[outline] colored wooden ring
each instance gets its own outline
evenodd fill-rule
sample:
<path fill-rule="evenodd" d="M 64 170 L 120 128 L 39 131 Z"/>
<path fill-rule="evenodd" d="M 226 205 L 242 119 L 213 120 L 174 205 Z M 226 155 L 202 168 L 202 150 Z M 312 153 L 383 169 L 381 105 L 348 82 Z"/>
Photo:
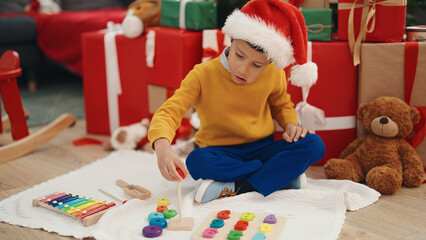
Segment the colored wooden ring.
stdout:
<path fill-rule="evenodd" d="M 162 229 L 160 226 L 156 225 L 152 225 L 144 227 L 142 232 L 143 236 L 144 236 L 148 238 L 152 238 L 157 237 L 161 235 L 163 230 Z"/>

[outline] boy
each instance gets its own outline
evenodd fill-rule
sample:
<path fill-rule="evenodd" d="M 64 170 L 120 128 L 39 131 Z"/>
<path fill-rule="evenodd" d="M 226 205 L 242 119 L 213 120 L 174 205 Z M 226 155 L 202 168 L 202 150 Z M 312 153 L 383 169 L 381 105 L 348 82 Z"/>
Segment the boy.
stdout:
<path fill-rule="evenodd" d="M 307 61 L 307 34 L 304 20 L 300 11 L 292 5 L 279 0 L 251 0 L 240 10 L 235 10 L 226 20 L 223 31 L 231 36 L 232 40 L 231 46 L 225 50 L 220 57 L 198 65 L 187 75 L 174 95 L 166 101 L 154 115 L 148 134 L 148 138 L 156 152 L 160 171 L 164 178 L 171 181 L 183 181 L 175 169 L 181 168 L 186 177 L 189 173 L 195 179 L 205 179 L 196 193 L 195 201 L 204 203 L 222 197 L 231 196 L 256 190 L 266 196 L 276 191 L 285 188 L 300 188 L 299 176 L 313 163 L 320 160 L 324 154 L 324 145 L 321 139 L 310 131 L 297 125 L 297 117 L 294 107 L 286 90 L 287 86 L 284 68 L 294 63 L 291 73 L 290 81 L 297 86 L 309 86 L 316 82 L 317 68 L 315 64 Z M 189 154 L 185 164 L 171 149 L 170 144 L 183 116 L 191 106 L 195 108 L 200 120 L 200 127 L 195 136 L 195 142 L 199 147 Z M 273 134 L 275 128 L 274 120 L 284 129 L 283 140 L 273 141 Z"/>

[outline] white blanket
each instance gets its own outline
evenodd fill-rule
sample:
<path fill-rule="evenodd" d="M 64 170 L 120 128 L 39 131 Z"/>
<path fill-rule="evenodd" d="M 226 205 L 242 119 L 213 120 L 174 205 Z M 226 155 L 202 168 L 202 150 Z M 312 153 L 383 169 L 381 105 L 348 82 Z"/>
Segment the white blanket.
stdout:
<path fill-rule="evenodd" d="M 166 197 L 170 200 L 169 209 L 178 210 L 177 189 L 176 183 L 167 181 L 162 178 L 158 169 L 155 155 L 138 151 L 124 151 L 114 152 L 108 156 L 84 167 L 35 186 L 0 202 L 0 220 L 12 224 L 33 228 L 41 228 L 47 231 L 78 238 L 93 236 L 97 239 L 143 239 L 142 230 L 148 223 L 147 217 L 152 212 L 156 211 L 157 199 Z M 211 212 L 226 209 L 237 212 L 270 213 L 286 217 L 287 221 L 280 239 L 337 239 L 344 223 L 346 210 L 354 211 L 367 206 L 378 200 L 380 194 L 367 186 L 349 181 L 325 180 L 308 179 L 307 189 L 278 191 L 266 197 L 254 192 L 239 195 L 234 197 L 217 200 L 204 204 L 199 204 L 194 202 L 195 193 L 201 181 L 195 181 L 188 177 L 182 184 L 182 216 L 187 217 L 194 217 L 194 231 Z M 94 225 L 85 228 L 81 222 L 42 207 L 32 207 L 32 200 L 53 192 L 63 191 L 95 198 L 118 202 L 98 191 L 99 187 L 121 199 L 128 199 L 120 187 L 115 185 L 116 179 L 122 179 L 131 184 L 136 184 L 151 190 L 152 196 L 145 200 L 133 199 L 110 210 Z M 165 229 L 160 239 L 190 239 L 193 231 L 172 231 Z"/>

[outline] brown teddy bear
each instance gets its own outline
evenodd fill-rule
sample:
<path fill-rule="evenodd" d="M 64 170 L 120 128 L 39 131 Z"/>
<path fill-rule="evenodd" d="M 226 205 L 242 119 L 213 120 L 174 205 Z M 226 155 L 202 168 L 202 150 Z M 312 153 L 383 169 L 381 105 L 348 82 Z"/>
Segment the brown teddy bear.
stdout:
<path fill-rule="evenodd" d="M 345 179 L 357 182 L 366 182 L 368 186 L 383 194 L 394 194 L 400 188 L 402 184 L 408 187 L 417 187 L 421 185 L 424 180 L 424 175 L 423 166 L 419 156 L 410 144 L 403 139 L 412 133 L 413 126 L 419 121 L 419 113 L 417 109 L 408 105 L 403 101 L 395 97 L 380 97 L 368 103 L 361 104 L 358 110 L 358 118 L 362 121 L 367 134 L 356 139 L 345 148 L 339 158 L 330 159 L 324 166 L 325 173 L 328 178 L 337 179 Z"/>

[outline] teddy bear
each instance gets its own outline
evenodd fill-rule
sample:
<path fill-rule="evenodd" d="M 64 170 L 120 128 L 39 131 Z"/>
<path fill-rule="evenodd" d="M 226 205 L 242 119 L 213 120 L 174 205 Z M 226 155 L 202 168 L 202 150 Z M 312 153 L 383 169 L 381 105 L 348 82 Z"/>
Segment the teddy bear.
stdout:
<path fill-rule="evenodd" d="M 135 38 L 143 34 L 144 30 L 149 27 L 155 26 L 159 26 L 161 21 L 161 0 L 137 0 L 130 4 L 126 12 L 126 16 L 123 21 L 121 25 L 123 30 L 124 35 L 130 38 Z"/>
<path fill-rule="evenodd" d="M 419 120 L 420 116 L 417 109 L 408 105 L 403 101 L 398 98 L 385 96 L 377 98 L 370 102 L 361 104 L 357 113 L 358 117 L 363 123 L 363 128 L 366 130 L 367 134 L 356 139 L 352 142 L 344 149 L 339 158 L 331 158 L 324 166 L 325 175 L 330 179 L 340 179 L 351 180 L 355 182 L 365 182 L 370 187 L 385 195 L 391 195 L 396 193 L 400 189 L 401 185 L 408 187 L 417 187 L 421 185 L 424 180 L 424 174 L 423 165 L 419 156 L 414 149 L 404 138 L 408 136 L 412 133 L 413 127 Z"/>

